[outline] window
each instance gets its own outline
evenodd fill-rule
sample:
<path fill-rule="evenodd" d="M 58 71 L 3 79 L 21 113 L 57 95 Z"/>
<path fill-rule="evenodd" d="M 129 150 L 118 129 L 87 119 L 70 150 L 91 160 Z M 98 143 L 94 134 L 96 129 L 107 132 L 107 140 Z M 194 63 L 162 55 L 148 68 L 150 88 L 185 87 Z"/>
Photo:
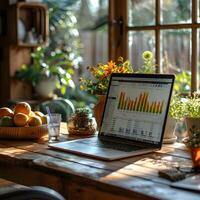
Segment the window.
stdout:
<path fill-rule="evenodd" d="M 199 90 L 200 86 L 199 81 L 200 58 L 199 54 L 200 38 L 200 0 L 121 0 L 110 0 L 110 29 L 109 31 L 111 44 L 110 53 L 110 57 L 115 59 L 120 55 L 130 59 L 133 66 L 137 68 L 142 65 L 142 60 L 141 55 L 143 51 L 148 50 L 152 51 L 155 55 L 157 65 L 157 72 L 166 73 L 173 73 L 177 74 L 177 90 L 184 93 L 186 92 Z"/>

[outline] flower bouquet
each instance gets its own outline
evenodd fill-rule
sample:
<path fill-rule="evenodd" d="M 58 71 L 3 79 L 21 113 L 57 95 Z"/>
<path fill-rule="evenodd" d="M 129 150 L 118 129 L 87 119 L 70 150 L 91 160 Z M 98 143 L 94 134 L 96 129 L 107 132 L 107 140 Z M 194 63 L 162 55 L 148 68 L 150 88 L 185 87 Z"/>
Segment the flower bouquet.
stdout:
<path fill-rule="evenodd" d="M 103 95 L 106 94 L 109 82 L 110 76 L 113 73 L 133 73 L 133 70 L 128 60 L 124 61 L 122 57 L 119 57 L 116 63 L 111 60 L 106 64 L 97 64 L 97 66 L 91 66 L 87 68 L 92 76 L 92 79 L 82 78 L 80 78 L 80 84 L 81 82 L 80 88 L 81 90 L 85 90 L 90 93 L 93 94 Z"/>
<path fill-rule="evenodd" d="M 86 91 L 91 94 L 104 95 L 106 94 L 111 74 L 114 73 L 154 73 L 155 71 L 154 57 L 151 51 L 146 51 L 142 54 L 143 62 L 144 60 L 144 65 L 138 70 L 134 71 L 131 65 L 129 60 L 125 60 L 121 57 L 117 58 L 117 62 L 110 61 L 106 64 L 104 64 L 100 63 L 95 66 L 90 66 L 87 68 L 91 74 L 91 78 L 87 78 L 83 77 L 80 78 L 80 89 Z"/>

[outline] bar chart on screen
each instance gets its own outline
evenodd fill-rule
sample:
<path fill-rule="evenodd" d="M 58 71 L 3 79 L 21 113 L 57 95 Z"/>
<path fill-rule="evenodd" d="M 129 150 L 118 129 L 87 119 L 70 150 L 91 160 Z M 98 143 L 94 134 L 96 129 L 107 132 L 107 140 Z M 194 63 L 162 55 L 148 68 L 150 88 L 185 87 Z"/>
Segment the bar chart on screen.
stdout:
<path fill-rule="evenodd" d="M 158 114 L 162 114 L 164 103 L 164 101 L 149 101 L 149 93 L 147 92 L 140 92 L 138 96 L 134 98 L 135 97 L 131 97 L 127 96 L 126 92 L 121 91 L 119 96 L 118 105 L 118 110 L 125 110 L 129 111 L 142 112 Z"/>
<path fill-rule="evenodd" d="M 114 132 L 119 136 L 126 137 L 130 137 L 140 141 L 146 140 L 156 142 L 160 140 L 162 126 L 160 122 L 164 116 L 164 113 L 166 108 L 166 104 L 164 94 L 160 89 L 151 85 L 149 88 L 151 88 L 151 91 L 145 89 L 145 87 L 143 86 L 134 90 L 134 93 L 131 87 L 126 87 L 125 91 L 123 87 L 118 90 L 115 101 L 115 108 L 114 112 L 115 114 L 111 121 L 110 126 L 110 132 Z"/>

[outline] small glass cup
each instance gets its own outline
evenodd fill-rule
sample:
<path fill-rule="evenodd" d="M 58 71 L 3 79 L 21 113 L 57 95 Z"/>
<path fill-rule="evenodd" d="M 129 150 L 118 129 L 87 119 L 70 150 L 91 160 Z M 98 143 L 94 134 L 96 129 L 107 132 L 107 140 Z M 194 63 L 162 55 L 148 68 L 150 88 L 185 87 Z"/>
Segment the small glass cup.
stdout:
<path fill-rule="evenodd" d="M 61 118 L 61 114 L 56 113 L 52 113 L 51 116 L 47 115 L 48 117 L 48 130 L 49 142 L 59 141 L 60 129 Z"/>

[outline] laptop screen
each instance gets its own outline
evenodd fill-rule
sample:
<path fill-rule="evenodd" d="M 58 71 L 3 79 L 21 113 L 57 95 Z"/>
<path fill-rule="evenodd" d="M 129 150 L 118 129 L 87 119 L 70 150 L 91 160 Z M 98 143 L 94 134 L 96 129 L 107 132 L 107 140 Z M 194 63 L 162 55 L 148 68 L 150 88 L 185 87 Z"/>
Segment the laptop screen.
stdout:
<path fill-rule="evenodd" d="M 169 105 L 169 101 L 173 83 L 173 76 L 169 77 L 170 75 L 166 76 L 162 75 L 158 76 L 154 75 L 144 76 L 138 74 L 134 76 L 121 76 L 113 75 L 110 82 L 110 86 L 108 91 L 106 104 L 103 117 L 101 129 L 101 134 L 109 136 L 113 136 L 154 144 L 160 144 L 161 140 L 162 140 L 163 126 L 166 116 L 167 108 Z"/>

